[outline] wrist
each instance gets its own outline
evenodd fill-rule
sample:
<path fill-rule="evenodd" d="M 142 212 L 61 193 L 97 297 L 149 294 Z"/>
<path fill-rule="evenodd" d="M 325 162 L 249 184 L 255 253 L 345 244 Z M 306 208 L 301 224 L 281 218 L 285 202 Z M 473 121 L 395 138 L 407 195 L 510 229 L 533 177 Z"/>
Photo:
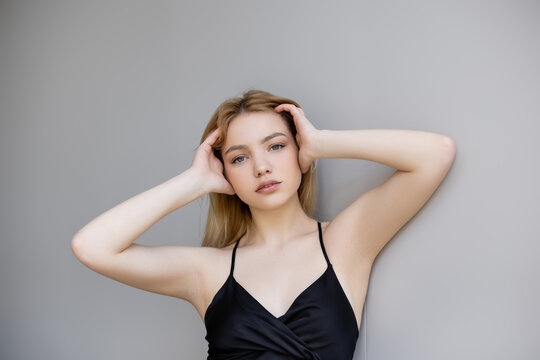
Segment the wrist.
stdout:
<path fill-rule="evenodd" d="M 322 129 L 323 130 L 318 130 L 315 132 L 311 156 L 314 161 L 317 159 L 324 158 L 325 156 L 324 149 L 325 151 L 325 141 L 328 136 L 330 131 Z"/>
<path fill-rule="evenodd" d="M 208 193 L 205 177 L 201 174 L 194 168 L 190 168 L 169 180 L 176 185 L 173 186 L 177 187 L 180 192 L 187 190 L 191 193 L 194 198 L 198 198 L 203 196 Z"/>

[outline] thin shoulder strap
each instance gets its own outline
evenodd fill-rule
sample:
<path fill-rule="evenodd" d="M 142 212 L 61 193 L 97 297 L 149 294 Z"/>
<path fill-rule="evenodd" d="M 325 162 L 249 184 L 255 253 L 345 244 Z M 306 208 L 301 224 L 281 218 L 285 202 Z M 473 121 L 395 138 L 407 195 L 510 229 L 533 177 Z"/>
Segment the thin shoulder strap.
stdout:
<path fill-rule="evenodd" d="M 235 261 L 236 250 L 239 243 L 240 237 L 236 242 L 236 243 L 233 249 L 232 256 L 231 267 L 230 271 L 230 275 L 234 274 L 233 273 Z"/>
<path fill-rule="evenodd" d="M 319 221 L 317 221 L 318 225 L 319 237 L 321 247 L 327 263 L 328 265 L 332 265 L 331 264 L 327 255 L 324 245 L 323 241 L 321 225 Z"/>

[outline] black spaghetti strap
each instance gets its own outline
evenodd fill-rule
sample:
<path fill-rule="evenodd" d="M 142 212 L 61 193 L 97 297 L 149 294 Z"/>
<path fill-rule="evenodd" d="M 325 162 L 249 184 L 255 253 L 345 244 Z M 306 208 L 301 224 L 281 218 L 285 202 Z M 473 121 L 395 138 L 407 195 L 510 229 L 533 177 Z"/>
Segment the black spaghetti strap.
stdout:
<path fill-rule="evenodd" d="M 323 241 L 321 225 L 319 221 L 317 221 L 318 225 L 319 237 L 321 247 L 327 263 L 328 265 L 332 265 L 331 264 L 327 255 L 324 245 Z"/>
<path fill-rule="evenodd" d="M 237 247 L 239 243 L 240 237 L 236 242 L 236 243 L 233 249 L 232 256 L 231 264 L 230 275 L 234 274 L 233 273 L 235 261 L 235 256 Z"/>

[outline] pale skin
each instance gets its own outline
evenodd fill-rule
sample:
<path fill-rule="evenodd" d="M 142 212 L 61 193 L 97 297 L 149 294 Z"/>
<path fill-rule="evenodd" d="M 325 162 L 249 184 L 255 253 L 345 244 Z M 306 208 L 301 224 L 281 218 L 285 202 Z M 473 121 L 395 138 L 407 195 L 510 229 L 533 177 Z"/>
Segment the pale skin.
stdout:
<path fill-rule="evenodd" d="M 94 271 L 131 286 L 153 292 L 186 300 L 194 306 L 203 321 L 206 309 L 229 274 L 233 244 L 222 249 L 193 246 L 150 246 L 133 243 L 139 236 L 167 214 L 210 192 L 235 194 L 250 207 L 254 224 L 241 239 L 237 251 L 233 277 L 276 318 L 285 313 L 298 295 L 326 270 L 326 263 L 320 247 L 316 220 L 306 215 L 301 208 L 297 193 L 302 175 L 317 158 L 348 158 L 374 161 L 397 169 L 386 181 L 361 195 L 328 222 L 321 222 L 325 247 L 330 261 L 354 312 L 359 327 L 372 264 L 383 247 L 424 205 L 445 177 L 455 158 L 455 144 L 449 137 L 439 134 L 409 130 L 389 130 L 385 129 L 332 131 L 316 129 L 306 117 L 302 109 L 290 104 L 281 104 L 272 111 L 242 114 L 234 119 L 229 126 L 226 143 L 222 150 L 224 165 L 213 155 L 212 147 L 221 130 L 213 131 L 198 148 L 190 168 L 171 179 L 129 199 L 98 216 L 79 231 L 72 240 L 72 249 L 79 260 Z M 285 123 L 276 112 L 287 111 L 293 116 L 297 132 L 298 149 Z M 261 182 L 270 178 L 281 182 L 273 192 L 262 194 L 255 191 Z M 261 139 L 276 132 L 284 133 L 261 144 Z M 246 146 L 224 154 L 232 145 Z"/>

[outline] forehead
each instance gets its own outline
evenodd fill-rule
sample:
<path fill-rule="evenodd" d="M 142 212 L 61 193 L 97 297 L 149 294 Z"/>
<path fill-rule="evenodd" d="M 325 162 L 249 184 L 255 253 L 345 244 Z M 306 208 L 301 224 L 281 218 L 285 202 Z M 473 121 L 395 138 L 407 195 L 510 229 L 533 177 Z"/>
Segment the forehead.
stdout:
<path fill-rule="evenodd" d="M 243 113 L 232 120 L 228 127 L 226 141 L 226 146 L 238 144 L 258 143 L 263 137 L 277 131 L 285 134 L 289 137 L 290 133 L 284 119 L 277 113 L 273 111 L 265 111 L 263 112 L 259 112 Z"/>

